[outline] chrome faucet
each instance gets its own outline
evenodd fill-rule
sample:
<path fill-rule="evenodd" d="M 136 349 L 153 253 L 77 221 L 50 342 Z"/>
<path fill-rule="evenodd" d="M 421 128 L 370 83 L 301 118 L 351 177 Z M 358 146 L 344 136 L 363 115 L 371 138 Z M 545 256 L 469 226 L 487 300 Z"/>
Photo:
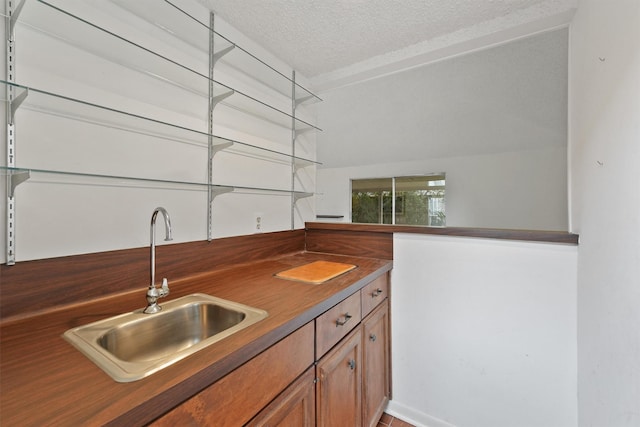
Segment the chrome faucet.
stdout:
<path fill-rule="evenodd" d="M 169 291 L 168 282 L 166 278 L 163 278 L 161 287 L 157 289 L 155 282 L 155 226 L 158 213 L 162 214 L 164 221 L 166 234 L 165 241 L 172 241 L 171 222 L 168 212 L 162 207 L 157 207 L 154 211 L 151 218 L 150 233 L 150 284 L 146 294 L 147 306 L 143 311 L 144 313 L 151 314 L 161 311 L 161 306 L 157 304 L 157 300 L 168 295 Z"/>

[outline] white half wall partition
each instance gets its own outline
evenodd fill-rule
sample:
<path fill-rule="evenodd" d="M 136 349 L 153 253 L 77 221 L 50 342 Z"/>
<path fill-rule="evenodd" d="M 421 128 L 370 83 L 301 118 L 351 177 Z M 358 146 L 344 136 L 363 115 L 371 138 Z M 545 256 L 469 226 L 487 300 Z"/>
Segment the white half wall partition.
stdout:
<path fill-rule="evenodd" d="M 392 274 L 393 398 L 387 411 L 418 426 L 441 427 L 457 426 L 492 427 L 572 427 L 577 425 L 577 333 L 576 328 L 577 246 L 554 244 L 395 233 L 394 238 L 394 268 Z"/>

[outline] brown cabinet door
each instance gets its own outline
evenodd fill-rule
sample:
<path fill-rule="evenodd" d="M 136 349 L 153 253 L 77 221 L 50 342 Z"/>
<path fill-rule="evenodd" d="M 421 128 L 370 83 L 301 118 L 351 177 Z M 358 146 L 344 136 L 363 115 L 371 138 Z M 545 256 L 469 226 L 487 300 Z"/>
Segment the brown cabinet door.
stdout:
<path fill-rule="evenodd" d="M 390 350 L 388 301 L 384 301 L 363 323 L 363 397 L 364 427 L 376 426 L 390 397 Z"/>
<path fill-rule="evenodd" d="M 311 427 L 315 426 L 315 368 L 311 367 L 283 392 L 270 404 L 259 413 L 252 421 L 247 424 L 247 427 Z"/>
<path fill-rule="evenodd" d="M 318 379 L 316 400 L 317 406 L 317 427 L 362 426 L 362 329 L 358 326 L 356 329 L 320 360 L 317 366 L 317 373 Z"/>

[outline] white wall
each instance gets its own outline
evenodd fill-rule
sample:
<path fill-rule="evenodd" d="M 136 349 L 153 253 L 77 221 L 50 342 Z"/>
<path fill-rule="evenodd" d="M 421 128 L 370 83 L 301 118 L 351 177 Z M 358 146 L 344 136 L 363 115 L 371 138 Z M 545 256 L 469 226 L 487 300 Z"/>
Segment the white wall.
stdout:
<path fill-rule="evenodd" d="M 576 390 L 576 274 L 577 250 L 576 246 L 449 237 L 396 234 L 394 238 L 394 267 L 392 279 L 393 395 L 389 411 L 418 425 L 433 427 L 463 426 L 474 427 L 569 427 L 577 425 Z"/>
<path fill-rule="evenodd" d="M 595 0 L 581 0 L 570 30 L 570 137 L 572 230 L 580 234 L 578 265 L 578 377 L 579 423 L 581 427 L 621 427 L 640 426 L 640 126 L 640 3 L 636 0 L 618 0 L 614 2 Z"/>
<path fill-rule="evenodd" d="M 70 19 L 39 2 L 26 2 L 16 29 L 16 83 L 98 104 L 207 133 L 207 80 L 94 29 Z M 17 261 L 149 245 L 148 222 L 155 206 L 165 206 L 172 217 L 175 243 L 207 239 L 207 187 L 180 184 L 152 185 L 147 182 L 58 177 L 35 173 L 16 189 L 16 247 Z M 109 114 L 95 109 L 57 102 L 32 91 L 16 114 L 18 167 L 203 183 L 207 183 L 207 137 Z M 208 31 L 163 3 L 148 7 L 142 2 L 88 2 L 77 0 L 59 0 L 54 4 L 196 71 L 208 76 Z M 291 228 L 291 194 L 243 190 L 218 196 L 213 203 L 213 238 L 255 233 L 256 214 L 262 215 L 262 231 L 286 230 Z M 291 190 L 291 159 L 236 145 L 214 156 L 213 179 L 215 184 Z M 221 104 L 214 109 L 214 134 L 285 153 L 291 153 L 291 119 L 283 115 L 279 125 Z M 291 99 L 256 79 L 272 72 L 265 69 L 242 72 L 228 65 L 225 57 L 216 64 L 214 79 L 291 113 Z M 292 70 L 221 20 L 216 18 L 216 30 L 289 76 Z M 314 199 L 299 200 L 294 215 L 296 228 L 315 217 Z M 315 159 L 315 134 L 310 132 L 299 138 L 296 155 Z M 295 183 L 295 190 L 315 191 L 314 166 L 301 171 Z M 188 12 L 208 24 L 210 13 L 194 0 L 179 1 Z M 135 15 L 157 13 L 161 24 L 171 26 L 172 35 Z M 300 107 L 296 114 L 313 121 L 314 111 Z M 291 83 L 282 78 L 285 87 L 291 90 Z M 0 190 L 4 201 L 5 184 Z M 4 241 L 4 225 L 0 237 Z"/>
<path fill-rule="evenodd" d="M 317 172 L 318 195 L 317 200 L 318 214 L 344 215 L 344 221 L 350 222 L 351 199 L 350 179 L 415 175 L 446 171 L 446 210 L 448 226 L 557 230 L 567 230 L 566 202 L 567 198 L 566 186 L 559 184 L 566 181 L 566 148 L 552 148 L 493 154 L 442 158 L 429 158 L 416 161 L 336 168 L 319 168 Z"/>
<path fill-rule="evenodd" d="M 323 164 L 318 173 L 319 198 L 317 204 L 318 214 L 341 214 L 349 218 L 349 178 L 367 178 L 406 174 L 447 173 L 447 225 L 464 226 L 567 230 L 566 116 L 567 100 L 567 28 L 540 34 L 483 50 L 323 93 L 324 101 L 319 107 L 317 118 L 326 129 L 318 138 L 318 158 Z"/>

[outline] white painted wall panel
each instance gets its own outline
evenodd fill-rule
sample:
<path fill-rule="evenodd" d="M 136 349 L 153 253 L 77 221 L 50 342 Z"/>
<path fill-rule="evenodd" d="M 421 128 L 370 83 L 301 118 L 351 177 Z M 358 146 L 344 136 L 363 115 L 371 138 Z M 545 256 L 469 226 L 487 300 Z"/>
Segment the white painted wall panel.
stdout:
<path fill-rule="evenodd" d="M 572 230 L 580 234 L 578 269 L 578 366 L 579 426 L 584 427 L 640 427 L 640 110 L 640 3 L 635 0 L 619 0 L 613 4 L 596 0 L 581 0 L 571 28 L 570 41 L 570 134 Z"/>
<path fill-rule="evenodd" d="M 446 172 L 446 204 L 447 226 L 558 230 L 565 230 L 567 226 L 566 202 L 567 198 L 566 186 L 559 184 L 566 181 L 566 148 L 546 148 L 546 149 L 446 158 L 428 158 L 421 160 L 339 168 L 319 168 L 317 173 L 318 181 L 318 214 L 344 214 L 344 221 L 350 222 L 351 198 L 350 179 L 401 176 Z"/>
<path fill-rule="evenodd" d="M 393 395 L 390 410 L 420 425 L 435 427 L 455 426 L 494 427 L 572 427 L 577 425 L 576 392 L 576 276 L 577 248 L 573 246 L 451 237 L 396 234 L 394 238 L 394 268 L 392 277 Z"/>
<path fill-rule="evenodd" d="M 447 226 L 567 230 L 567 124 L 567 29 L 560 29 L 433 63 L 326 92 L 318 111 L 319 121 L 328 129 L 318 138 L 318 158 L 323 164 L 318 173 L 318 187 L 322 197 L 318 199 L 318 213 L 348 215 L 350 178 L 369 178 L 445 172 L 447 176 Z"/>

